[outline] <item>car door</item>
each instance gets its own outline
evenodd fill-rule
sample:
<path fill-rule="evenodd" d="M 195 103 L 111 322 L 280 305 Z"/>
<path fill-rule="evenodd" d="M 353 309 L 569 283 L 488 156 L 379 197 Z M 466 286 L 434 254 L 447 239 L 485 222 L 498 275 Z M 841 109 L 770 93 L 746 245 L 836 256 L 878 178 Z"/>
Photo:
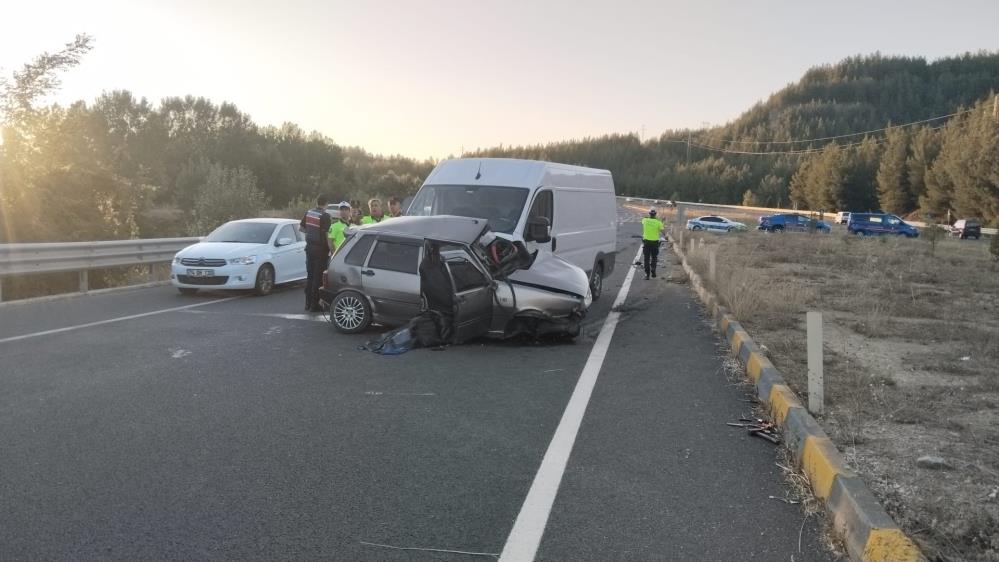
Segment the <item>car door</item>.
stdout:
<path fill-rule="evenodd" d="M 886 217 L 885 224 L 886 222 L 886 232 L 893 234 L 901 234 L 902 230 L 902 220 L 896 216 L 893 215 Z"/>
<path fill-rule="evenodd" d="M 488 332 L 492 321 L 493 291 L 492 281 L 475 263 L 465 248 L 446 252 L 445 261 L 451 279 L 455 297 L 455 313 L 454 324 L 455 342 L 459 343 L 483 336 Z"/>
<path fill-rule="evenodd" d="M 365 267 L 361 271 L 361 280 L 363 291 L 371 300 L 377 314 L 399 320 L 415 317 L 420 312 L 420 282 L 418 272 L 422 241 L 402 237 L 378 236 Z"/>
<path fill-rule="evenodd" d="M 275 282 L 280 283 L 305 278 L 305 256 L 304 252 L 305 244 L 298 241 L 294 228 L 290 223 L 280 227 L 273 242 L 272 259 L 275 269 Z M 291 242 L 286 244 L 280 244 L 287 241 Z"/>

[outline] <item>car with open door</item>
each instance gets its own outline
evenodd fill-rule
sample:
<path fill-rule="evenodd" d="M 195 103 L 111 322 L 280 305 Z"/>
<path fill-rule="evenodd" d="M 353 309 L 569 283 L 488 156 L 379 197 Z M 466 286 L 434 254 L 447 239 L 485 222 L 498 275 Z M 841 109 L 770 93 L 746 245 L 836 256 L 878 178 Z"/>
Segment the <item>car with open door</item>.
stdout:
<path fill-rule="evenodd" d="M 331 260 L 320 293 L 330 309 L 330 321 L 339 332 L 350 333 L 362 332 L 374 323 L 386 326 L 401 325 L 429 309 L 445 315 L 455 344 L 479 337 L 506 338 L 521 334 L 537 336 L 550 333 L 574 336 L 578 334 L 581 321 L 592 301 L 587 274 L 580 268 L 554 254 L 533 252 L 518 237 L 492 232 L 486 219 L 453 216 L 416 216 L 358 227 Z"/>

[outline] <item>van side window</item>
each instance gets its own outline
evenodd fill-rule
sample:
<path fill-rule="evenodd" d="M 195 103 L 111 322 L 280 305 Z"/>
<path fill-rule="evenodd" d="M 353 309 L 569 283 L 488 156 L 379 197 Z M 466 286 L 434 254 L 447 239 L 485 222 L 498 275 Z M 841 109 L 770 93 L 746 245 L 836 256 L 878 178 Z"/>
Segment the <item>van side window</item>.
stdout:
<path fill-rule="evenodd" d="M 554 218 L 553 192 L 549 190 L 539 191 L 536 195 L 530 211 L 529 218 L 544 217 L 548 219 L 550 224 L 554 224 L 553 220 Z"/>
<path fill-rule="evenodd" d="M 345 259 L 346 265 L 363 266 L 375 238 L 372 234 L 366 236 L 362 236 L 351 249 Z"/>
<path fill-rule="evenodd" d="M 420 248 L 418 245 L 385 240 L 379 240 L 376 245 L 368 263 L 369 268 L 416 274 L 418 270 L 418 264 Z"/>

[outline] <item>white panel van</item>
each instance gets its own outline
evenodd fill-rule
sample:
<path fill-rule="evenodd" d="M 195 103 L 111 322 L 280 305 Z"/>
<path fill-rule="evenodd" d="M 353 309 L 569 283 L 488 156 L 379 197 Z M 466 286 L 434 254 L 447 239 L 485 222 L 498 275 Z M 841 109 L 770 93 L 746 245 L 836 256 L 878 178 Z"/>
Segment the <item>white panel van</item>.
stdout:
<path fill-rule="evenodd" d="M 604 278 L 614 270 L 617 235 L 616 201 L 613 180 L 610 171 L 540 161 L 492 158 L 467 158 L 441 161 L 429 175 L 410 205 L 408 215 L 453 215 L 486 219 L 494 232 L 525 241 L 528 250 L 555 254 L 584 270 L 590 278 L 592 296 L 595 300 L 601 294 Z"/>

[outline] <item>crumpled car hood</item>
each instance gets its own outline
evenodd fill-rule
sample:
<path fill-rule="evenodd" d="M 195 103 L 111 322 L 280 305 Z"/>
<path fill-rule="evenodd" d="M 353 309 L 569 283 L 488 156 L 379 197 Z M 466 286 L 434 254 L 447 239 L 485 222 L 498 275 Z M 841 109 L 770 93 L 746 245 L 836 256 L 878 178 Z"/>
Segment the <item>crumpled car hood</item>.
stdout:
<path fill-rule="evenodd" d="M 585 271 L 556 255 L 546 253 L 539 255 L 529 269 L 516 271 L 508 277 L 512 281 L 567 292 L 585 298 L 589 290 L 589 281 Z"/>

